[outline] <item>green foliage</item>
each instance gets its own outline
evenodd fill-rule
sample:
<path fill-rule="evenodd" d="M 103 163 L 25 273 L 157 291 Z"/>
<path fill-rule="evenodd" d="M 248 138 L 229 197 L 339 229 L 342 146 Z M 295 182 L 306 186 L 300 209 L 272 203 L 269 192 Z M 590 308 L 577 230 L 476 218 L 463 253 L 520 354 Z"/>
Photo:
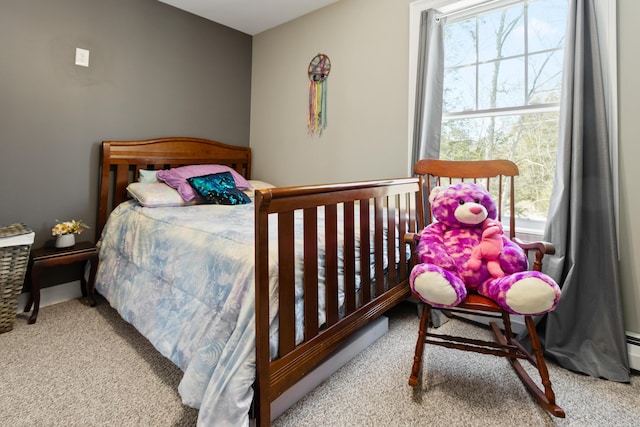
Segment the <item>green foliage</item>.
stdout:
<path fill-rule="evenodd" d="M 547 214 L 555 170 L 558 123 L 558 112 L 517 115 L 494 118 L 451 120 L 443 122 L 440 154 L 440 158 L 451 160 L 471 160 L 508 159 L 514 161 L 519 167 L 520 175 L 516 182 L 516 216 L 522 218 L 544 220 Z"/>

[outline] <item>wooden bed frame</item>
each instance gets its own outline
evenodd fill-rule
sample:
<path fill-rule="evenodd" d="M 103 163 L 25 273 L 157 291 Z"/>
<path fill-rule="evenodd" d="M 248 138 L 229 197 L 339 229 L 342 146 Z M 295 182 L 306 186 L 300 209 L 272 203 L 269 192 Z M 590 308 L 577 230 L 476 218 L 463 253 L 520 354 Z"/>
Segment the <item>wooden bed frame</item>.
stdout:
<path fill-rule="evenodd" d="M 418 178 L 397 179 L 256 190 L 255 202 L 256 346 L 256 372 L 254 411 L 257 425 L 268 426 L 271 420 L 271 403 L 315 368 L 358 330 L 410 296 L 408 281 L 410 265 L 406 249 L 406 235 L 416 231 L 420 196 Z M 138 141 L 103 141 L 101 155 L 100 193 L 96 240 L 100 237 L 110 211 L 118 204 L 127 200 L 126 186 L 137 178 L 139 169 L 160 169 L 191 164 L 226 164 L 251 179 L 251 150 L 247 147 L 237 147 L 199 138 L 173 137 Z M 279 326 L 279 354 L 272 361 L 269 342 L 269 215 L 277 215 L 278 240 Z M 301 211 L 304 216 L 304 319 L 304 341 L 296 345 L 294 321 L 294 211 Z M 318 325 L 318 301 L 319 261 L 317 232 L 319 225 L 324 230 L 326 243 L 325 282 L 326 324 Z M 375 268 L 372 278 L 369 268 L 362 268 L 360 274 L 356 270 L 356 248 L 358 243 L 365 254 L 372 250 Z M 344 232 L 344 269 L 338 269 L 338 231 Z M 338 279 L 340 275 L 344 284 L 344 306 L 338 307 Z M 375 238 L 358 241 L 355 224 L 359 224 L 359 235 L 366 236 L 372 231 Z M 338 230 L 338 211 L 344 216 L 344 229 Z M 324 207 L 325 221 L 318 221 L 318 207 Z M 356 292 L 356 275 L 360 280 L 360 292 Z M 385 245 L 385 236 L 396 244 Z M 375 214 L 370 222 L 370 210 Z M 384 269 L 385 259 L 390 268 Z"/>

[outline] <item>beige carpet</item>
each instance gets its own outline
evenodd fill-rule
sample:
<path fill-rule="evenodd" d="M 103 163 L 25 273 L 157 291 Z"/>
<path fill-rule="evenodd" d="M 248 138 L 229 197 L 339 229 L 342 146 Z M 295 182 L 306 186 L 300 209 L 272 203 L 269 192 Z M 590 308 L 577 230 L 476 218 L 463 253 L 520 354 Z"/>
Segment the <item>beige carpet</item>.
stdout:
<path fill-rule="evenodd" d="M 13 331 L 0 335 L 0 359 L 2 363 L 0 374 L 0 426 L 162 426 L 195 425 L 198 411 L 182 405 L 176 389 L 183 373 L 160 354 L 131 326 L 125 323 L 103 299 L 96 308 L 89 307 L 76 300 L 41 308 L 36 324 L 28 325 L 26 315 L 19 314 Z"/>
<path fill-rule="evenodd" d="M 422 383 L 414 390 L 407 383 L 412 364 L 419 321 L 413 305 L 400 305 L 390 313 L 390 331 L 276 420 L 275 426 L 448 426 L 625 426 L 640 425 L 640 377 L 634 375 L 632 385 L 611 382 L 573 373 L 550 363 L 548 367 L 558 403 L 568 415 L 564 420 L 552 417 L 535 403 L 520 382 L 506 359 L 432 346 L 425 347 Z M 491 334 L 488 330 L 457 320 L 451 320 L 439 328 L 439 332 L 489 338 Z M 527 369 L 533 378 L 539 378 L 536 370 Z"/>
<path fill-rule="evenodd" d="M 631 384 L 614 383 L 573 373 L 551 364 L 549 368 L 558 402 L 567 412 L 567 419 L 552 418 L 535 404 L 514 375 L 506 360 L 491 356 L 466 353 L 441 348 L 427 347 L 423 384 L 415 390 L 407 385 L 418 323 L 413 304 L 405 304 L 390 312 L 390 329 L 388 333 L 273 422 L 275 426 L 402 426 L 435 425 L 458 426 L 628 426 L 640 424 L 640 378 L 634 374 Z M 19 313 L 14 330 L 0 335 L 0 426 L 195 426 L 197 411 L 182 405 L 176 389 L 182 374 L 102 300 L 98 307 L 91 308 L 75 300 L 41 309 L 36 325 L 27 325 L 25 315 Z M 488 334 L 486 330 L 458 321 L 452 321 L 442 326 L 443 330 Z"/>

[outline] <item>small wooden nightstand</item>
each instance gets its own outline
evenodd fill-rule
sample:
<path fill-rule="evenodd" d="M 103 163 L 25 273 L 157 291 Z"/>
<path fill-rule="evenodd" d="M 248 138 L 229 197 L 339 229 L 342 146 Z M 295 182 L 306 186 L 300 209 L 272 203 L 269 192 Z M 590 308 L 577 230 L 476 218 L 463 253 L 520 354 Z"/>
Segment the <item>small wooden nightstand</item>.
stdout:
<path fill-rule="evenodd" d="M 84 273 L 81 280 L 83 297 L 89 297 L 91 307 L 96 306 L 96 300 L 94 294 L 94 284 L 98 261 L 98 251 L 95 245 L 90 242 L 78 242 L 74 246 L 66 248 L 55 248 L 47 247 L 31 250 L 28 269 L 31 279 L 31 294 L 25 308 L 24 312 L 30 311 L 32 303 L 34 306 L 33 311 L 27 323 L 32 324 L 36 322 L 39 309 L 40 299 L 40 279 L 43 268 L 79 262 L 90 262 L 90 271 L 88 281 L 84 279 Z"/>

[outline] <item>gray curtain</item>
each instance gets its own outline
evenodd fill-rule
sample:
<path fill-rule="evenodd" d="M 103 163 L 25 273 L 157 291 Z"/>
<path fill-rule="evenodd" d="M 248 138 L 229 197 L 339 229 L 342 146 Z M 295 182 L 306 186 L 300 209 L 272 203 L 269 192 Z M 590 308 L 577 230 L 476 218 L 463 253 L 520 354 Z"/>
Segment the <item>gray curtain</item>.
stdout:
<path fill-rule="evenodd" d="M 418 52 L 418 67 L 416 79 L 415 116 L 413 136 L 412 164 L 423 158 L 439 158 L 442 111 L 444 64 L 443 30 L 446 18 L 437 19 L 438 11 L 430 9 L 422 12 L 421 16 Z"/>
<path fill-rule="evenodd" d="M 420 24 L 416 81 L 415 107 L 412 154 L 412 164 L 423 158 L 439 158 L 442 111 L 444 66 L 444 47 L 443 30 L 446 18 L 438 19 L 439 11 L 431 9 L 422 12 Z M 447 317 L 439 310 L 433 309 L 431 313 L 431 322 L 434 327 L 438 327 L 447 322 Z M 423 303 L 418 302 L 420 311 Z M 424 210 L 428 202 L 424 200 Z"/>
<path fill-rule="evenodd" d="M 561 104 L 557 167 L 545 235 L 545 239 L 555 243 L 557 255 L 545 261 L 548 273 L 557 280 L 562 289 L 562 297 L 555 311 L 548 313 L 539 326 L 545 351 L 556 359 L 562 367 L 597 377 L 623 382 L 629 382 L 629 368 L 622 309 L 614 205 L 613 182 L 608 133 L 608 119 L 605 104 L 601 57 L 599 49 L 594 0 L 569 0 L 569 7 L 563 87 Z"/>

